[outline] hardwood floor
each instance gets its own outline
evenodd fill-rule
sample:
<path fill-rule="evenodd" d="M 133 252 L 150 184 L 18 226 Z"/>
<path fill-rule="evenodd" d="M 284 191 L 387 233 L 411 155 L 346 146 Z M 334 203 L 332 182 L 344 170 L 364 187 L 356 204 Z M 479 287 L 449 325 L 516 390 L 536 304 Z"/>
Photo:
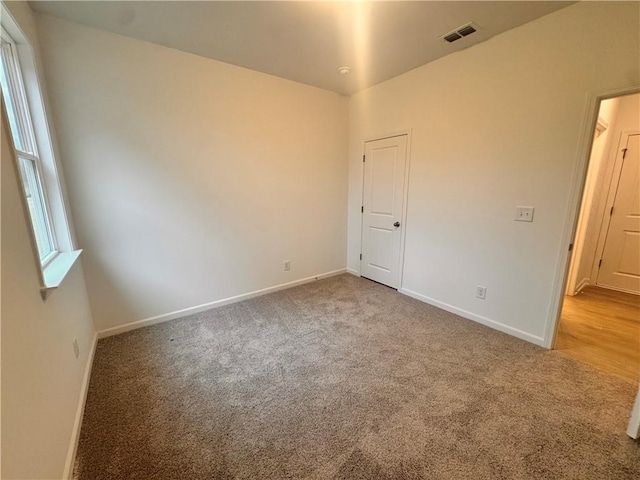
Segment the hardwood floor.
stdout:
<path fill-rule="evenodd" d="M 640 296 L 591 286 L 585 288 L 578 296 L 565 296 L 561 318 L 554 348 L 561 353 L 605 371 L 616 375 L 637 385 L 640 380 Z"/>

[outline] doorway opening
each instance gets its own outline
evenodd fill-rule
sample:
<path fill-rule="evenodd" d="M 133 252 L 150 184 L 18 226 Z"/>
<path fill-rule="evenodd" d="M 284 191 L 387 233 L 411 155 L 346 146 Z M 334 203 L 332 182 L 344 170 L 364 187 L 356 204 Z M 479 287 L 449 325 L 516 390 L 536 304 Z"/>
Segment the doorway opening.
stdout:
<path fill-rule="evenodd" d="M 574 241 L 566 289 L 554 344 L 554 349 L 575 359 L 622 378 L 636 385 L 640 382 L 640 93 L 635 93 L 601 100 L 599 107 Z"/>

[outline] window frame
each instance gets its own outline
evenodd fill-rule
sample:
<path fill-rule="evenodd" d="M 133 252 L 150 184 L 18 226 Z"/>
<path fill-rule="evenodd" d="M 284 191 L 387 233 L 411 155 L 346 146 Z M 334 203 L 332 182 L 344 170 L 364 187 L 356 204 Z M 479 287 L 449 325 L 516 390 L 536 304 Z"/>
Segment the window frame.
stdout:
<path fill-rule="evenodd" d="M 36 237 L 36 244 L 38 248 L 38 254 L 41 265 L 44 269 L 60 253 L 57 247 L 53 231 L 53 227 L 50 216 L 46 194 L 40 172 L 39 158 L 15 150 L 18 164 L 19 171 L 23 185 L 23 192 L 28 203 L 28 197 L 31 196 L 33 201 L 40 202 L 41 218 L 34 218 L 30 206 L 28 208 L 30 216 L 30 220 Z M 35 184 L 29 191 L 35 190 L 36 194 L 29 195 L 25 189 L 24 184 L 31 184 L 29 177 L 24 171 L 25 168 L 30 168 L 22 165 L 27 162 L 31 163 Z M 35 223 L 42 224 L 39 228 L 43 229 L 43 233 L 46 238 L 48 252 L 43 256 L 40 250 L 41 247 L 38 241 L 38 229 Z"/>
<path fill-rule="evenodd" d="M 51 217 L 48 197 L 42 175 L 42 167 L 39 155 L 26 91 L 24 85 L 19 56 L 16 43 L 2 26 L 0 33 L 0 45 L 4 62 L 3 71 L 7 85 L 6 93 L 11 103 L 16 132 L 14 132 L 11 123 L 9 126 L 12 136 L 14 150 L 17 158 L 19 174 L 23 183 L 22 188 L 24 196 L 28 197 L 24 185 L 30 182 L 24 172 L 23 160 L 32 163 L 36 183 L 31 190 L 31 197 L 37 196 L 32 200 L 40 203 L 42 212 L 42 218 L 34 218 L 29 207 L 29 215 L 38 248 L 38 254 L 41 265 L 44 269 L 59 253 L 55 236 L 55 231 Z M 38 241 L 36 223 L 40 226 L 46 241 L 47 253 L 43 256 L 40 251 L 42 247 Z M 15 136 L 19 138 L 20 146 L 16 145 Z M 9 118 L 8 105 L 5 106 Z"/>
<path fill-rule="evenodd" d="M 37 53 L 37 44 L 32 44 L 31 39 L 27 36 L 4 3 L 0 2 L 0 21 L 3 49 L 8 48 L 12 54 L 13 70 L 7 69 L 7 83 L 12 82 L 12 86 L 17 86 L 23 97 L 16 99 L 14 93 L 10 93 L 10 102 L 20 102 L 22 109 L 14 109 L 19 117 L 15 119 L 19 139 L 22 148 L 17 148 L 13 135 L 13 126 L 5 106 L 6 100 L 3 93 L 2 117 L 11 139 L 14 166 L 19 181 L 24 213 L 30 236 L 40 281 L 40 291 L 43 301 L 61 284 L 83 251 L 77 248 L 66 206 L 67 202 L 63 179 L 57 165 L 54 139 L 46 106 Z M 46 233 L 50 251 L 41 258 L 36 230 L 32 217 L 25 187 L 25 178 L 21 162 L 32 162 L 34 166 L 34 177 L 38 185 L 43 212 L 42 218 L 47 226 Z"/>
<path fill-rule="evenodd" d="M 9 89 L 12 104 L 15 105 L 14 112 L 16 115 L 18 134 L 20 140 L 21 146 L 31 146 L 31 150 L 25 149 L 21 149 L 14 143 L 14 147 L 18 150 L 28 152 L 36 152 L 34 135 L 27 102 L 17 49 L 17 44 L 2 25 L 0 32 L 0 39 L 2 43 L 2 49 L 5 50 L 5 44 L 11 55 L 13 61 L 6 66 L 10 67 L 5 70 L 7 83 L 12 86 Z"/>

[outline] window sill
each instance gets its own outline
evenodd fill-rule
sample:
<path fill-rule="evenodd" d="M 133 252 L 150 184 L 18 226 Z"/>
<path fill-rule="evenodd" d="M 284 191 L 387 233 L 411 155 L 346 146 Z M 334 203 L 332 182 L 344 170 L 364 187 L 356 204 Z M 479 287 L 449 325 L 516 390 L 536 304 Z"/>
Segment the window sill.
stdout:
<path fill-rule="evenodd" d="M 43 282 L 44 286 L 39 289 L 43 300 L 46 300 L 53 290 L 58 288 L 82 252 L 82 250 L 77 250 L 73 251 L 59 253 L 43 270 Z"/>

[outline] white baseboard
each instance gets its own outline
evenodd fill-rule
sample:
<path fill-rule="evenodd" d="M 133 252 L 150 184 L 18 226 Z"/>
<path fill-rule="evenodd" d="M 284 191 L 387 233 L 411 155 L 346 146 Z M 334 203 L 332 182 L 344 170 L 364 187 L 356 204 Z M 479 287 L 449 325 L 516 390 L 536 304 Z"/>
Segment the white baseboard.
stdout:
<path fill-rule="evenodd" d="M 615 287 L 613 286 L 598 284 L 596 284 L 597 287 L 610 290 L 627 293 L 635 295 L 640 295 L 640 292 L 633 290 L 624 289 Z"/>
<path fill-rule="evenodd" d="M 110 328 L 98 331 L 97 335 L 99 339 L 123 333 L 140 328 L 180 318 L 212 309 L 282 290 L 312 282 L 317 280 L 334 276 L 344 273 L 348 270 L 343 268 L 294 281 L 239 295 L 176 311 Z"/>
<path fill-rule="evenodd" d="M 577 294 L 582 291 L 583 287 L 584 288 L 591 283 L 589 278 L 584 278 L 576 287 L 574 295 Z"/>
<path fill-rule="evenodd" d="M 98 334 L 95 332 L 90 351 L 88 356 L 82 383 L 71 437 L 64 469 L 63 478 L 69 480 L 72 478 L 76 454 L 79 441 L 84 411 L 87 397 L 93 362 L 95 354 L 98 338 Z"/>
<path fill-rule="evenodd" d="M 355 276 L 360 277 L 361 277 L 360 272 L 357 271 L 357 270 L 349 268 L 347 268 L 346 271 L 348 273 Z"/>
<path fill-rule="evenodd" d="M 404 288 L 400 288 L 399 292 L 406 295 L 449 312 L 484 325 L 494 329 L 532 343 L 539 346 L 544 346 L 543 338 L 531 334 L 507 325 L 453 306 Z"/>

